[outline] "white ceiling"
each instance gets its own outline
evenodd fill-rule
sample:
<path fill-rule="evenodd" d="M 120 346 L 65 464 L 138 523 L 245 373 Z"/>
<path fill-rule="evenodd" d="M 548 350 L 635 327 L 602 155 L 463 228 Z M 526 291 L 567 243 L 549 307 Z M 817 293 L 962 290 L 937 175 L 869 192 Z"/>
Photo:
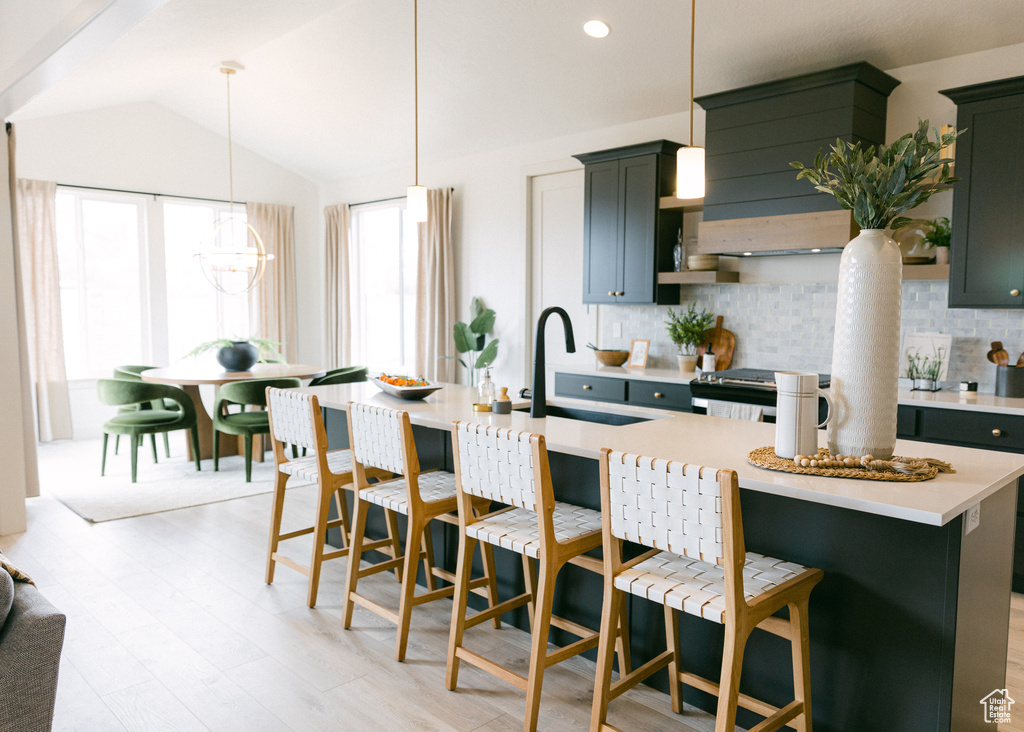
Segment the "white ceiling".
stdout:
<path fill-rule="evenodd" d="M 323 182 L 408 165 L 412 162 L 412 0 L 171 0 L 87 63 L 11 116 L 16 120 L 152 100 L 216 132 L 225 132 L 224 77 L 216 70 L 222 60 L 237 59 L 248 69 L 232 80 L 233 131 L 237 142 L 315 181 Z M 420 86 L 421 158 L 468 154 L 683 111 L 687 104 L 689 5 L 685 0 L 519 0 L 501 3 L 478 0 L 425 0 L 420 3 Z M 862 60 L 886 69 L 1024 42 L 1022 0 L 702 0 L 697 9 L 696 89 L 697 96 Z M 607 21 L 613 32 L 604 40 L 584 36 L 581 24 L 592 17 Z"/>

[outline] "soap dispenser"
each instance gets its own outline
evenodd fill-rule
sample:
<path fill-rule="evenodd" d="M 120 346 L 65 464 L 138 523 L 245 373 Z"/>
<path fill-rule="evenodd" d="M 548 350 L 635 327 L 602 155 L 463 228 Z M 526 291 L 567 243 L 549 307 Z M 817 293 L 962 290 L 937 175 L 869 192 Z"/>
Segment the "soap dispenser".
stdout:
<path fill-rule="evenodd" d="M 485 365 L 485 373 L 483 379 L 478 386 L 478 398 L 477 403 L 482 411 L 490 411 L 495 397 L 495 387 L 490 374 L 490 364 Z"/>

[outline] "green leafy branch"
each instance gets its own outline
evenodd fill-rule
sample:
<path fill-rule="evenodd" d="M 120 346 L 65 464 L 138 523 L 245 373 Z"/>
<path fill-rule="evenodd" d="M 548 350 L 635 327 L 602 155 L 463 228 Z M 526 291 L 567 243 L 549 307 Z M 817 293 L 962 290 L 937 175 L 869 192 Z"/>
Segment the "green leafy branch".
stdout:
<path fill-rule="evenodd" d="M 683 346 L 693 350 L 703 342 L 703 333 L 714 323 L 714 316 L 706 310 L 697 310 L 695 304 L 690 304 L 688 310 L 676 313 L 669 307 L 666 325 L 670 339 L 682 352 Z"/>
<path fill-rule="evenodd" d="M 475 370 L 494 363 L 497 356 L 499 340 L 495 339 L 485 343 L 485 336 L 493 330 L 496 317 L 495 311 L 484 306 L 479 297 L 473 297 L 471 303 L 471 320 L 469 324 L 459 321 L 453 327 L 453 337 L 458 354 L 471 354 L 466 360 L 458 356 L 447 356 L 456 360 L 469 371 L 472 384 Z M 473 363 L 472 369 L 468 363 Z"/>
<path fill-rule="evenodd" d="M 934 194 L 944 191 L 960 179 L 953 176 L 950 167 L 953 159 L 941 157 L 943 149 L 955 141 L 964 130 L 950 132 L 942 135 L 935 129 L 935 141 L 929 140 L 929 120 L 920 120 L 917 131 L 901 136 L 891 147 L 879 146 L 877 156 L 874 146 L 863 148 L 861 142 L 852 143 L 838 139 L 828 154 L 821 148 L 810 167 L 796 160 L 789 165 L 799 170 L 798 179 L 806 178 L 820 191 L 832 195 L 843 209 L 853 211 L 856 223 L 863 229 L 899 228 L 910 221 L 897 216 L 924 203 Z"/>

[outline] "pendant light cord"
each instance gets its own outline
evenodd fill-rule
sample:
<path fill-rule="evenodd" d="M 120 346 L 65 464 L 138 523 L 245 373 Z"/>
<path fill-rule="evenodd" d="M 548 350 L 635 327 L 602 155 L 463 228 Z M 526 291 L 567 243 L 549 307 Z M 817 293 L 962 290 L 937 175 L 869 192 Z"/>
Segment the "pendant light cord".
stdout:
<path fill-rule="evenodd" d="M 689 107 L 689 146 L 693 147 L 693 126 L 694 104 L 694 55 L 695 33 L 695 12 L 696 0 L 691 0 L 691 32 L 690 55 L 690 84 Z"/>
<path fill-rule="evenodd" d="M 414 130 L 415 152 L 415 185 L 419 186 L 418 177 L 418 0 L 414 0 Z"/>
<path fill-rule="evenodd" d="M 229 209 L 230 215 L 233 215 L 233 168 L 232 145 L 231 118 L 230 91 L 230 81 L 233 71 L 225 72 L 226 79 L 227 99 L 227 115 L 229 166 Z"/>

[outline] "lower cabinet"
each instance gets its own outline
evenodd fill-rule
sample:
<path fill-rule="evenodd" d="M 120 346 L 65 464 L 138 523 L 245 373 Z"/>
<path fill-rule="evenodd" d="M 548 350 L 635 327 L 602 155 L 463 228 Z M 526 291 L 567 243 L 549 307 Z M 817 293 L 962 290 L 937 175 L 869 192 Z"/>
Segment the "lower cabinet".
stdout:
<path fill-rule="evenodd" d="M 692 412 L 692 395 L 688 384 L 676 382 L 658 382 L 642 380 L 560 373 L 555 372 L 555 396 L 577 398 L 685 412 Z"/>
<path fill-rule="evenodd" d="M 898 409 L 897 431 L 900 438 L 1006 452 L 1024 453 L 1024 416 L 949 409 L 931 408 L 901 405 Z M 1022 487 L 1018 481 L 1018 491 L 1013 574 L 1012 586 L 1015 592 L 1024 592 L 1024 497 Z"/>

